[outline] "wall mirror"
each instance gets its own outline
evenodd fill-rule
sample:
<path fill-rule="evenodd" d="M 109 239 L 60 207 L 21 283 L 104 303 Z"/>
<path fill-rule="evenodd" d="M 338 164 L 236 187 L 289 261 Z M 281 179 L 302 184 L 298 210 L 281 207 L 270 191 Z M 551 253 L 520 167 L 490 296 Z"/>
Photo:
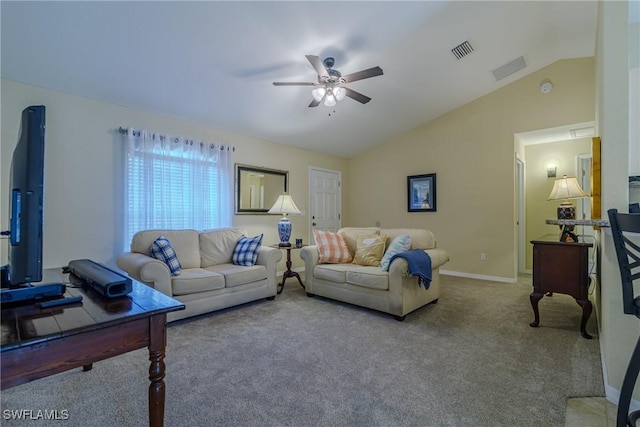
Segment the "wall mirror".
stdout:
<path fill-rule="evenodd" d="M 272 207 L 279 195 L 288 191 L 288 171 L 264 168 L 260 167 L 240 164 L 236 164 L 235 184 L 236 188 L 236 214 L 267 214 L 268 210 Z"/>

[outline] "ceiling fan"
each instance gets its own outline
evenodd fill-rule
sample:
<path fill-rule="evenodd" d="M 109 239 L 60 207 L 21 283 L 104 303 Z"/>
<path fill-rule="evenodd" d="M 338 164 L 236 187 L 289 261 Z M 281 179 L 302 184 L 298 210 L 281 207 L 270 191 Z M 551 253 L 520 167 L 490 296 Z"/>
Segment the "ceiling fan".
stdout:
<path fill-rule="evenodd" d="M 363 104 L 368 102 L 372 99 L 343 85 L 345 84 L 381 75 L 383 74 L 383 70 L 378 66 L 343 76 L 339 71 L 333 68 L 335 61 L 333 57 L 328 57 L 321 61 L 319 57 L 314 55 L 305 55 L 318 74 L 317 78 L 317 82 L 272 82 L 276 86 L 314 86 L 312 92 L 313 100 L 308 107 L 317 107 L 321 102 L 326 106 L 333 106 L 346 96 L 351 98 Z"/>

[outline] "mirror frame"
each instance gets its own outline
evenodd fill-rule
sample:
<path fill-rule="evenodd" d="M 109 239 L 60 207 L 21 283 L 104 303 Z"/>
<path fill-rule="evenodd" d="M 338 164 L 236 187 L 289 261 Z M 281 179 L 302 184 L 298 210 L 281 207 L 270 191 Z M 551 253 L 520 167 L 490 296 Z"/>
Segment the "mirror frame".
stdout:
<path fill-rule="evenodd" d="M 254 172 L 278 176 L 282 176 L 284 179 L 284 188 L 279 189 L 278 193 L 281 194 L 288 191 L 288 185 L 289 181 L 288 176 L 289 172 L 284 170 L 273 169 L 249 165 L 235 163 L 235 214 L 263 214 L 276 215 L 267 213 L 271 207 L 259 209 L 245 208 L 241 208 L 240 202 L 242 199 L 242 185 L 241 176 L 242 172 Z"/>

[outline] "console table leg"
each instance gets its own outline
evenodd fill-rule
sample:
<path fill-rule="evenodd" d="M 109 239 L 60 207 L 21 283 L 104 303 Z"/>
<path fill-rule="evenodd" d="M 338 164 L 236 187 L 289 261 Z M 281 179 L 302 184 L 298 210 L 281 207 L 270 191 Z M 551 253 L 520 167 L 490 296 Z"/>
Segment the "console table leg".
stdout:
<path fill-rule="evenodd" d="M 531 293 L 530 296 L 530 300 L 534 313 L 534 321 L 529 325 L 532 327 L 537 327 L 539 324 L 539 313 L 538 304 L 543 295 L 542 293 Z"/>
<path fill-rule="evenodd" d="M 587 300 L 575 300 L 582 308 L 583 312 L 581 323 L 581 335 L 586 339 L 592 339 L 592 336 L 586 332 L 586 325 L 590 316 L 592 312 L 592 305 L 591 301 Z"/>

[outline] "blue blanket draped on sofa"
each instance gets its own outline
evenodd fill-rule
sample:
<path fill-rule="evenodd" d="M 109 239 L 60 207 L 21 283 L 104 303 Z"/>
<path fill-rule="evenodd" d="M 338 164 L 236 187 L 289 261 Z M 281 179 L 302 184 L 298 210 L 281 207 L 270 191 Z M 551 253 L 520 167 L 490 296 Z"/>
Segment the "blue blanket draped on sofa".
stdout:
<path fill-rule="evenodd" d="M 425 251 L 418 249 L 402 252 L 395 255 L 391 258 L 390 263 L 391 264 L 395 258 L 404 258 L 408 263 L 408 274 L 418 277 L 418 284 L 424 286 L 425 290 L 429 288 L 432 278 L 432 265 L 430 257 Z"/>

